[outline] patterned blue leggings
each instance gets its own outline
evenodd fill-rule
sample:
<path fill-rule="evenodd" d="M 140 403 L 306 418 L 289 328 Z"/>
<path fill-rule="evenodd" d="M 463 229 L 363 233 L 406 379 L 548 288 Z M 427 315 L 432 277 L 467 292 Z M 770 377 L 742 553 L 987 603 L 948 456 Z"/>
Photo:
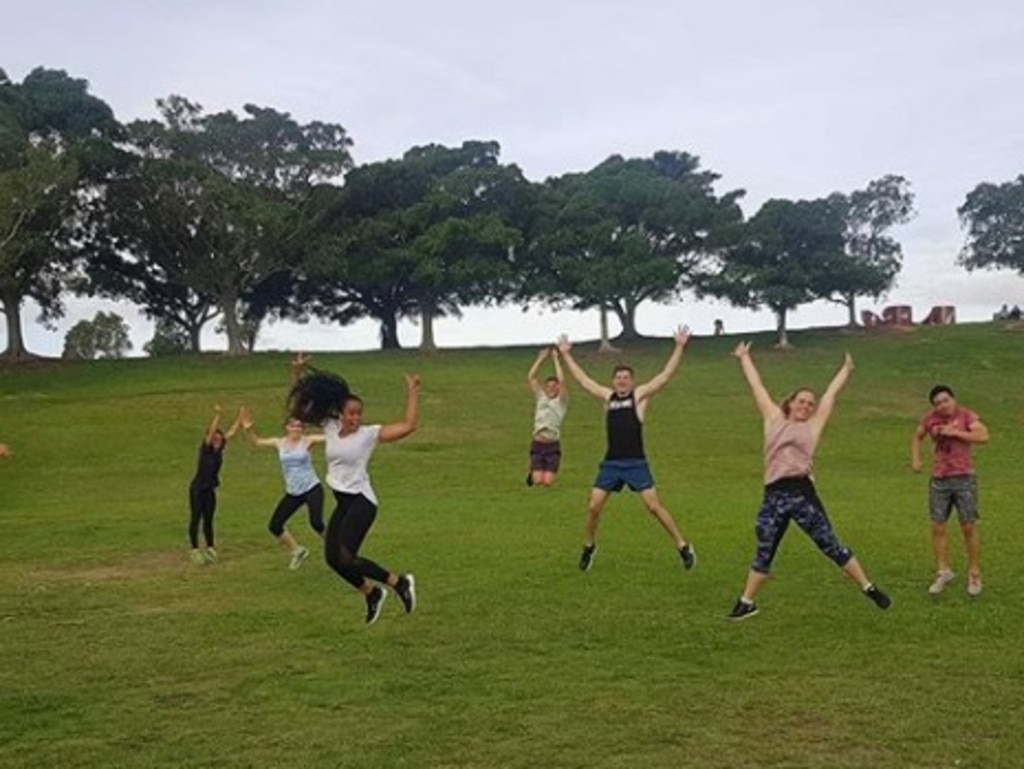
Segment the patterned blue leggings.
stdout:
<path fill-rule="evenodd" d="M 812 540 L 822 553 L 842 568 L 853 556 L 852 551 L 840 543 L 829 520 L 826 512 L 809 479 L 794 480 L 793 482 L 784 482 L 781 488 L 766 488 L 764 499 L 755 524 L 757 551 L 751 566 L 751 570 L 768 575 L 779 545 L 792 519 Z"/>

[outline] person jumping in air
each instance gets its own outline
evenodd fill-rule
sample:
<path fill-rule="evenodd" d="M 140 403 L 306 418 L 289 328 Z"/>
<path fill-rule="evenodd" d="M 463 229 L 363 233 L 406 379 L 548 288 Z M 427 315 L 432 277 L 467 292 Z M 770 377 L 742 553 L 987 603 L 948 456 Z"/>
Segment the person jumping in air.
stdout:
<path fill-rule="evenodd" d="M 560 430 L 568 406 L 568 392 L 564 385 L 564 378 L 557 350 L 543 348 L 527 373 L 527 381 L 536 398 L 533 433 L 530 452 L 530 469 L 526 479 L 527 486 L 552 486 L 557 476 L 561 461 Z M 550 354 L 556 374 L 546 378 L 542 385 L 537 376 L 541 365 Z"/>
<path fill-rule="evenodd" d="M 928 394 L 932 408 L 924 417 L 915 431 L 910 446 L 912 471 L 922 471 L 921 445 L 926 436 L 933 440 L 934 450 L 929 495 L 932 546 L 937 568 L 936 576 L 927 591 L 934 595 L 941 593 L 956 576 L 950 567 L 947 531 L 947 524 L 955 506 L 966 546 L 968 562 L 968 594 L 973 597 L 980 595 L 982 588 L 980 565 L 980 543 L 977 481 L 972 458 L 972 445 L 988 443 L 988 429 L 974 412 L 958 405 L 953 392 L 947 385 L 935 385 Z"/>
<path fill-rule="evenodd" d="M 215 549 L 213 520 L 216 509 L 216 490 L 219 485 L 219 474 L 223 460 L 223 452 L 229 439 L 235 435 L 240 428 L 240 413 L 226 434 L 218 427 L 222 413 L 222 408 L 218 405 L 214 409 L 214 414 L 201 443 L 198 454 L 197 469 L 189 487 L 190 513 L 189 536 L 191 547 L 191 560 L 198 564 L 206 562 L 213 563 L 217 561 L 217 554 Z M 204 551 L 200 551 L 198 537 L 201 522 L 206 547 Z"/>
<path fill-rule="evenodd" d="M 319 425 L 323 428 L 327 466 L 327 483 L 335 496 L 336 506 L 327 526 L 325 541 L 325 555 L 328 565 L 343 579 L 363 594 L 366 604 L 366 624 L 377 622 L 388 593 L 383 586 L 390 587 L 400 599 L 408 614 L 416 609 L 416 583 L 412 573 L 396 574 L 358 553 L 377 515 L 378 502 L 368 474 L 368 463 L 377 444 L 395 442 L 412 434 L 418 427 L 420 378 L 406 374 L 406 403 L 404 419 L 396 423 L 385 425 L 363 425 L 363 400 L 351 392 L 343 379 L 327 372 L 309 370 L 298 377 L 289 395 L 290 415 L 306 424 Z"/>
<path fill-rule="evenodd" d="M 611 388 L 602 386 L 589 377 L 572 356 L 570 343 L 564 335 L 560 338 L 558 348 L 570 372 L 583 389 L 602 402 L 605 413 L 607 441 L 607 450 L 590 494 L 584 544 L 579 563 L 581 571 L 590 571 L 597 550 L 596 535 L 602 511 L 611 493 L 620 491 L 625 486 L 639 494 L 649 513 L 655 517 L 671 538 L 686 570 L 692 569 L 696 561 L 696 554 L 691 544 L 683 537 L 669 512 L 660 501 L 644 450 L 643 439 L 643 420 L 649 400 L 668 383 L 680 364 L 684 349 L 689 339 L 689 330 L 684 327 L 676 331 L 674 349 L 662 371 L 648 382 L 636 386 L 632 367 L 621 365 L 615 366 Z"/>
<path fill-rule="evenodd" d="M 791 521 L 795 522 L 812 540 L 819 549 L 859 585 L 863 593 L 881 609 L 888 609 L 892 600 L 869 580 L 854 554 L 839 541 L 813 483 L 813 457 L 823 431 L 833 411 L 837 395 L 845 385 L 853 368 L 852 358 L 847 354 L 842 365 L 818 403 L 813 392 L 807 389 L 797 389 L 779 406 L 771 399 L 751 358 L 749 343 L 740 343 L 734 351 L 764 421 L 764 497 L 755 525 L 756 551 L 743 592 L 727 618 L 733 620 L 746 619 L 758 613 L 755 597 L 768 578 L 775 555 Z"/>
<path fill-rule="evenodd" d="M 313 465 L 311 451 L 312 446 L 325 443 L 324 435 L 305 435 L 303 422 L 290 416 L 285 424 L 286 436 L 278 438 L 262 438 L 256 434 L 251 413 L 247 409 L 243 409 L 241 425 L 252 447 L 276 448 L 285 484 L 285 493 L 277 504 L 267 527 L 290 556 L 289 569 L 297 570 L 309 554 L 308 549 L 300 544 L 286 528 L 287 520 L 304 505 L 308 508 L 310 526 L 320 537 L 324 537 L 325 529 L 323 518 L 324 492 Z"/>

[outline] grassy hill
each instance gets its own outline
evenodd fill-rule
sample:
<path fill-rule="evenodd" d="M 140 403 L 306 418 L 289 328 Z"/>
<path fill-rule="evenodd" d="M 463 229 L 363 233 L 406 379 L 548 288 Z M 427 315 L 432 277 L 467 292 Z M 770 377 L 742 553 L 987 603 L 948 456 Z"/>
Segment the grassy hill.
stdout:
<path fill-rule="evenodd" d="M 601 406 L 574 386 L 565 428 L 563 472 L 554 490 L 527 489 L 523 483 L 533 407 L 523 379 L 535 349 L 314 355 L 314 364 L 344 374 L 366 401 L 367 421 L 390 421 L 402 413 L 404 370 L 423 375 L 422 429 L 406 442 L 379 447 L 371 470 L 382 508 L 363 552 L 393 568 L 417 574 L 421 609 L 407 617 L 393 600 L 375 627 L 362 625 L 362 600 L 316 557 L 293 573 L 265 526 L 282 488 L 274 452 L 250 450 L 239 436 L 226 451 L 217 517 L 220 564 L 196 567 L 187 560 L 187 490 L 203 428 L 215 402 L 229 413 L 246 403 L 264 435 L 278 434 L 289 367 L 287 355 L 112 361 L 0 370 L 0 438 L 17 452 L 0 470 L 0 763 L 4 767 L 214 766 L 241 767 L 994 767 L 1024 766 L 1020 686 L 1024 665 L 1019 543 L 1024 532 L 1019 506 L 1024 333 L 985 323 L 882 335 L 794 332 L 795 351 L 775 352 L 768 334 L 755 337 L 754 355 L 770 390 L 780 396 L 799 385 L 822 390 L 848 348 L 857 365 L 817 456 L 818 487 L 841 538 L 896 601 L 889 612 L 878 611 L 795 529 L 786 537 L 757 617 L 737 626 L 722 620 L 740 590 L 753 550 L 752 525 L 760 498 L 760 423 L 736 363 L 728 354 L 737 338 L 694 339 L 677 376 L 650 408 L 645 437 L 659 492 L 700 555 L 696 570 L 684 574 L 669 541 L 633 495 L 616 496 L 605 511 L 596 566 L 585 576 L 577 570 L 586 496 L 603 449 Z M 926 594 L 933 568 L 927 534 L 926 479 L 907 470 L 909 439 L 935 382 L 946 382 L 991 428 L 991 444 L 976 451 L 982 501 L 985 593 L 971 601 L 962 578 L 938 598 Z M 622 353 L 644 379 L 661 368 L 672 343 L 654 339 Z M 609 378 L 612 361 L 582 346 L 577 357 L 598 380 Z M 301 514 L 290 525 L 302 542 L 315 544 Z M 955 563 L 963 569 L 962 542 L 954 531 Z"/>

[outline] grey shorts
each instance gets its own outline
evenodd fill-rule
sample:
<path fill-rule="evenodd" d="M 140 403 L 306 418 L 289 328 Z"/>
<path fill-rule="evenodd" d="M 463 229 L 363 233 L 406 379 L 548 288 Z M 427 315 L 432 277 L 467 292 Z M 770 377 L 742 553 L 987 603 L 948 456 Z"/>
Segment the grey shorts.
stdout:
<path fill-rule="evenodd" d="M 942 478 L 931 478 L 929 490 L 929 509 L 931 522 L 947 523 L 951 515 L 955 506 L 961 524 L 970 523 L 979 520 L 977 479 L 974 475 L 961 475 Z"/>

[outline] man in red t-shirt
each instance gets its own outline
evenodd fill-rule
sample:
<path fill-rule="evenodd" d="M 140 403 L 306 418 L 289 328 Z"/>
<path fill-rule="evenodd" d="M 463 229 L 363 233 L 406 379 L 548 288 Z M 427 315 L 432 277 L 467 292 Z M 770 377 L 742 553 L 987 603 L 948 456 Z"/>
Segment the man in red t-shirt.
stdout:
<path fill-rule="evenodd" d="M 933 552 L 937 563 L 936 578 L 928 589 L 931 594 L 940 594 L 955 576 L 949 565 L 947 523 L 955 506 L 966 545 L 968 561 L 968 595 L 979 596 L 982 588 L 980 569 L 980 538 L 977 526 L 978 519 L 977 484 L 971 452 L 973 444 L 983 444 L 989 440 L 988 430 L 975 413 L 958 405 L 953 392 L 947 385 L 935 385 L 928 394 L 932 407 L 919 424 L 911 442 L 911 468 L 915 473 L 922 470 L 921 445 L 925 437 L 931 436 L 934 444 L 932 474 L 929 490 L 929 503 Z"/>

